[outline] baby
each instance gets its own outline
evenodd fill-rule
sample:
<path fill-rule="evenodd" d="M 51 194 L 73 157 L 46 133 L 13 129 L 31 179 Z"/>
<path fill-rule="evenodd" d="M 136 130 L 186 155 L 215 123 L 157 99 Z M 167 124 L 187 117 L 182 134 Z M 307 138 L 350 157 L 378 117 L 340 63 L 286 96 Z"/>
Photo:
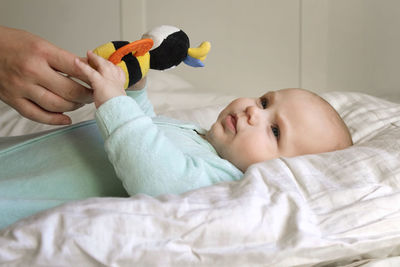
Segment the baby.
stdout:
<path fill-rule="evenodd" d="M 177 194 L 224 181 L 239 180 L 251 164 L 276 158 L 331 151 L 348 147 L 352 144 L 348 129 L 334 109 L 325 101 L 313 93 L 299 89 L 286 89 L 267 93 L 259 98 L 239 98 L 230 103 L 219 115 L 216 121 L 208 131 L 195 125 L 156 115 L 144 89 L 146 81 L 141 79 L 131 90 L 124 91 L 125 74 L 121 69 L 103 58 L 88 51 L 88 64 L 76 58 L 75 63 L 82 79 L 92 86 L 96 110 L 96 122 L 89 121 L 34 136 L 6 137 L 0 138 L 0 229 L 20 219 L 66 202 L 94 197 L 124 197 L 141 193 L 157 196 L 163 194 Z"/>
<path fill-rule="evenodd" d="M 327 152 L 345 148 L 352 145 L 351 136 L 346 126 L 338 114 L 328 103 L 318 96 L 308 91 L 300 89 L 286 89 L 267 93 L 259 98 L 239 98 L 230 103 L 219 115 L 216 121 L 208 131 L 189 124 L 166 118 L 156 117 L 144 89 L 145 80 L 141 81 L 127 91 L 123 89 L 125 78 L 123 71 L 118 67 L 89 51 L 87 55 L 88 64 L 78 59 L 74 62 L 81 73 L 81 79 L 87 82 L 94 90 L 94 99 L 97 109 L 96 120 L 105 141 L 105 148 L 109 158 L 118 176 L 122 181 L 127 192 L 131 195 L 142 193 L 157 195 L 165 193 L 178 193 L 224 181 L 239 180 L 251 164 L 281 157 L 291 157 L 306 154 Z"/>

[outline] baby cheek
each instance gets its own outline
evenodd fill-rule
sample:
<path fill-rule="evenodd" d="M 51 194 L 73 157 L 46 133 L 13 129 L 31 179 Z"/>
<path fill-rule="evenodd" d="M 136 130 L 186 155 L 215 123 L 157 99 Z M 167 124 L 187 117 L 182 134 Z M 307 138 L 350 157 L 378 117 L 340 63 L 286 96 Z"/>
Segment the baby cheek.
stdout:
<path fill-rule="evenodd" d="M 276 146 L 265 137 L 265 136 L 254 135 L 248 138 L 247 138 L 246 142 L 243 142 L 240 148 L 239 148 L 244 156 L 248 158 L 250 164 L 260 162 L 278 157 L 277 152 Z"/>
<path fill-rule="evenodd" d="M 206 134 L 206 139 L 216 150 L 219 153 L 224 144 L 224 142 L 222 132 L 223 129 L 222 128 L 219 124 L 215 123 L 214 123 Z"/>

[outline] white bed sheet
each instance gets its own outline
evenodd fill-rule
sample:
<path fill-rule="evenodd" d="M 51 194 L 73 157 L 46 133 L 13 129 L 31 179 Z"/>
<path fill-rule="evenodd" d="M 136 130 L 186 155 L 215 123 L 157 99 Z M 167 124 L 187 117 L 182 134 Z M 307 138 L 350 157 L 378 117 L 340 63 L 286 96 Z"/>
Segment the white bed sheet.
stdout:
<path fill-rule="evenodd" d="M 339 110 L 349 127 L 356 145 L 348 149 L 324 154 L 278 159 L 253 165 L 245 174 L 244 179 L 203 188 L 177 196 L 167 195 L 156 198 L 140 195 L 130 198 L 96 198 L 67 204 L 18 222 L 0 233 L 0 263 L 16 266 L 34 265 L 83 266 L 248 266 L 383 266 L 400 265 L 400 105 L 357 93 L 330 93 L 323 96 Z M 231 97 L 199 94 L 190 90 L 190 86 L 177 78 L 162 75 L 152 83 L 156 90 L 150 92 L 153 102 L 162 101 L 164 105 L 158 105 L 163 114 L 189 120 L 197 120 L 205 127 L 210 125 L 219 110 Z M 203 109 L 197 109 L 200 99 L 204 107 L 213 101 L 218 103 Z M 176 109 L 175 100 L 185 100 L 184 105 Z M 166 90 L 172 85 L 178 85 L 175 91 Z"/>

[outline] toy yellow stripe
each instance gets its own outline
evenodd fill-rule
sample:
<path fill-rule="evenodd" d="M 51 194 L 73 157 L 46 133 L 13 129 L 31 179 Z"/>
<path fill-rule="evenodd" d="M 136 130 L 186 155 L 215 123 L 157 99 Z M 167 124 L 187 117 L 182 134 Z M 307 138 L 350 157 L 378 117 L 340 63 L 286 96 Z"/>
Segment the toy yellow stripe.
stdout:
<path fill-rule="evenodd" d="M 113 43 L 111 42 L 104 44 L 100 46 L 93 50 L 94 53 L 101 56 L 102 57 L 107 59 L 115 52 L 115 48 Z"/>
<path fill-rule="evenodd" d="M 137 59 L 139 63 L 142 75 L 142 77 L 144 77 L 146 76 L 148 71 L 150 67 L 150 55 L 148 52 L 142 56 L 137 57 Z"/>
<path fill-rule="evenodd" d="M 125 81 L 124 88 L 126 89 L 128 87 L 129 81 L 129 75 L 127 67 L 125 62 L 123 61 L 122 61 L 116 65 L 120 67 L 123 69 L 123 70 L 125 74 L 126 79 Z"/>

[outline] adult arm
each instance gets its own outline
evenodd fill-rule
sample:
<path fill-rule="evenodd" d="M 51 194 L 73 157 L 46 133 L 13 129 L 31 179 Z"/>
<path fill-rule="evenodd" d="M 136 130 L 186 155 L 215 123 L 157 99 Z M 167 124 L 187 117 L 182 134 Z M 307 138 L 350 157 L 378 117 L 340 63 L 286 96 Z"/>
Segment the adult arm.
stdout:
<path fill-rule="evenodd" d="M 74 60 L 77 56 L 69 52 L 57 47 L 45 40 L 26 31 L 4 27 L 0 26 L 0 99 L 15 109 L 23 116 L 35 121 L 48 124 L 68 124 L 72 122 L 67 115 L 61 113 L 74 110 L 80 107 L 85 103 L 90 103 L 92 100 L 92 91 L 71 79 L 67 75 L 78 78 L 80 78 L 78 73 L 74 64 Z"/>

